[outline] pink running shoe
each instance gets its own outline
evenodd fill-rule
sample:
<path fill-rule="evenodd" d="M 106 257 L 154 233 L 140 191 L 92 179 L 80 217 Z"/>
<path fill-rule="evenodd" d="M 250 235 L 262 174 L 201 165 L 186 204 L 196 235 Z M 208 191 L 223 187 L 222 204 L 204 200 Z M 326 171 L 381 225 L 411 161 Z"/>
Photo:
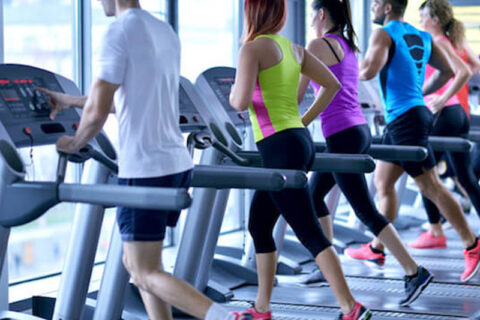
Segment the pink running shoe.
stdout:
<path fill-rule="evenodd" d="M 345 249 L 344 253 L 351 258 L 359 260 L 365 260 L 371 262 L 372 262 L 379 266 L 384 266 L 385 262 L 385 253 L 381 252 L 382 253 L 377 253 L 373 252 L 371 245 L 371 243 L 366 243 L 368 244 L 362 244 L 360 248 L 356 249 L 350 248 Z"/>
<path fill-rule="evenodd" d="M 446 239 L 445 235 L 444 235 L 440 237 L 435 237 L 430 231 L 426 231 L 421 234 L 415 241 L 411 242 L 408 243 L 409 246 L 413 248 L 420 249 L 435 249 L 446 248 Z"/>
<path fill-rule="evenodd" d="M 465 269 L 461 276 L 461 280 L 462 282 L 466 282 L 468 281 L 476 275 L 480 269 L 480 242 L 477 237 L 477 242 L 475 247 L 473 249 L 469 250 L 464 250 L 465 265 Z"/>
<path fill-rule="evenodd" d="M 269 311 L 265 313 L 261 313 L 257 312 L 255 308 L 253 307 L 252 307 L 241 313 L 237 312 L 232 313 L 236 316 L 235 320 L 272 320 L 272 315 L 270 311 Z"/>
<path fill-rule="evenodd" d="M 354 310 L 350 313 L 346 315 L 340 314 L 338 318 L 338 320 L 366 320 L 370 319 L 372 315 L 370 310 L 361 305 L 360 303 L 356 302 L 355 305 Z"/>

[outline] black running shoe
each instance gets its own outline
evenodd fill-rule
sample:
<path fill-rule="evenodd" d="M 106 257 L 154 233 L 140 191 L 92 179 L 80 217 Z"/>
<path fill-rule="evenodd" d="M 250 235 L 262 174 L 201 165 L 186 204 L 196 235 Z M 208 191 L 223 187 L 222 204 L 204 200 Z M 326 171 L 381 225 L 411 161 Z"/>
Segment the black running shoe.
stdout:
<path fill-rule="evenodd" d="M 416 300 L 422 292 L 429 284 L 433 279 L 433 275 L 427 270 L 423 266 L 418 266 L 418 270 L 416 275 L 412 276 L 404 276 L 405 282 L 405 291 L 406 295 L 405 299 L 400 301 L 400 306 L 407 306 Z"/>
<path fill-rule="evenodd" d="M 317 283 L 326 282 L 326 280 L 322 273 L 320 269 L 317 268 L 313 270 L 306 280 L 303 281 L 304 284 L 312 284 Z"/>

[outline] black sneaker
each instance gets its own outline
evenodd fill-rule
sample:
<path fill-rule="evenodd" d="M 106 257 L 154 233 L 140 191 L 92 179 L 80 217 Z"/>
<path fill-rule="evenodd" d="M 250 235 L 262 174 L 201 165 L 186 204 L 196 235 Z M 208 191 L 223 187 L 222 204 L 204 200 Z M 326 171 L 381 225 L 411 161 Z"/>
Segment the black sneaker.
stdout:
<path fill-rule="evenodd" d="M 323 282 L 326 282 L 326 280 L 322 273 L 320 269 L 317 268 L 313 270 L 306 280 L 303 281 L 303 284 L 311 284 Z"/>
<path fill-rule="evenodd" d="M 405 288 L 406 298 L 400 301 L 400 306 L 407 306 L 416 300 L 422 292 L 429 284 L 433 279 L 433 275 L 427 270 L 423 266 L 418 266 L 418 270 L 416 275 L 412 276 L 404 276 L 405 282 Z"/>

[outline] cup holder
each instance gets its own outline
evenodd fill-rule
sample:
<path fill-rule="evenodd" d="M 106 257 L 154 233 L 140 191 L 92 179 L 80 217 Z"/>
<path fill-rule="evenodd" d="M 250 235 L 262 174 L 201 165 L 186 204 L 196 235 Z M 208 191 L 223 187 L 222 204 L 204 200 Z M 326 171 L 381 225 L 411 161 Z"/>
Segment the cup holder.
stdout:
<path fill-rule="evenodd" d="M 228 122 L 224 124 L 227 131 L 232 139 L 238 146 L 242 146 L 243 142 L 241 137 L 238 133 L 238 132 L 231 122 Z"/>
<path fill-rule="evenodd" d="M 22 159 L 19 156 L 17 151 L 11 144 L 4 140 L 0 140 L 0 154 L 3 159 L 4 159 L 4 163 L 14 172 L 18 174 L 25 174 L 25 170 Z"/>
<path fill-rule="evenodd" d="M 222 144 L 226 147 L 228 147 L 228 142 L 226 138 L 219 127 L 214 123 L 213 122 L 209 124 L 209 128 L 211 131 L 214 137 L 218 142 Z"/>

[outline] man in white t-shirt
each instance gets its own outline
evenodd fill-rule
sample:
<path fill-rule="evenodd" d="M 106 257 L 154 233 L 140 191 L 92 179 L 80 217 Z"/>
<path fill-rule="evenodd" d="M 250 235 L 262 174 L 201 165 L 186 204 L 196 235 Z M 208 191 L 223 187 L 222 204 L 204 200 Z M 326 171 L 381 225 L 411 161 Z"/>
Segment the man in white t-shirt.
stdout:
<path fill-rule="evenodd" d="M 74 106 L 84 109 L 78 129 L 74 137 L 64 136 L 57 141 L 57 150 L 67 153 L 74 153 L 100 132 L 110 112 L 115 112 L 119 123 L 119 184 L 159 187 L 188 187 L 193 166 L 192 160 L 186 148 L 178 123 L 179 116 L 178 99 L 180 64 L 180 45 L 178 37 L 171 27 L 140 8 L 138 0 L 100 0 L 107 16 L 116 16 L 116 20 L 110 25 L 104 37 L 98 63 L 98 71 L 88 97 L 73 97 L 39 88 L 49 96 L 52 107 L 52 120 L 59 111 Z M 151 319 L 172 319 L 170 304 L 198 318 L 211 320 L 240 319 L 232 314 L 197 291 L 193 287 L 163 271 L 161 260 L 162 247 L 166 226 L 175 226 L 180 212 L 143 210 L 119 207 L 117 213 L 117 220 L 123 240 L 124 264 L 140 290 L 142 298 Z"/>

